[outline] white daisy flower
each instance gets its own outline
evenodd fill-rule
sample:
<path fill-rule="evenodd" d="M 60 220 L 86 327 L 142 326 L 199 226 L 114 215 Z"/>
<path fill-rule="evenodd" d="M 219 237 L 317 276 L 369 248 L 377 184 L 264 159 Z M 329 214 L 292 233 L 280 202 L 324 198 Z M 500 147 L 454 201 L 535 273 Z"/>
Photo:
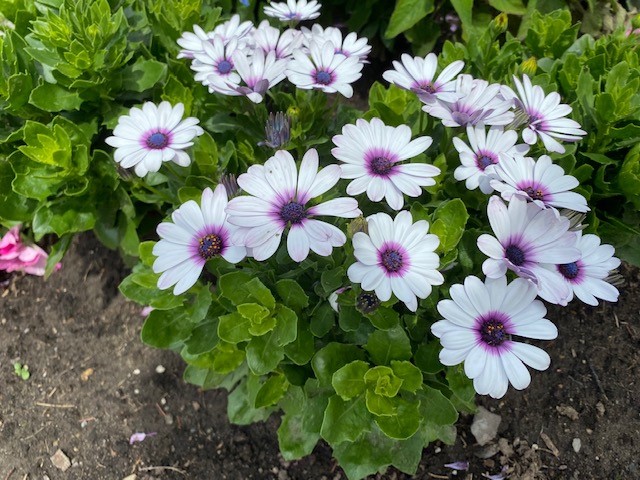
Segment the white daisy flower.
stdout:
<path fill-rule="evenodd" d="M 153 265 L 153 272 L 162 274 L 158 280 L 158 288 L 162 290 L 174 286 L 173 293 L 178 295 L 188 290 L 197 282 L 207 260 L 219 256 L 231 263 L 237 263 L 246 256 L 246 247 L 232 244 L 231 237 L 237 228 L 227 222 L 225 211 L 227 204 L 227 194 L 224 186 L 220 183 L 213 192 L 209 187 L 203 191 L 200 206 L 193 200 L 187 201 L 172 213 L 172 222 L 164 222 L 158 225 L 157 232 L 161 239 L 154 245 L 153 253 L 157 258 Z"/>
<path fill-rule="evenodd" d="M 594 306 L 598 305 L 598 298 L 610 302 L 618 301 L 619 292 L 615 287 L 606 281 L 611 271 L 620 266 L 620 260 L 614 256 L 615 252 L 611 245 L 603 244 L 598 236 L 591 234 L 582 235 L 580 230 L 576 234 L 576 246 L 581 252 L 580 258 L 574 262 L 556 265 L 545 265 L 546 268 L 559 272 L 571 290 L 570 301 L 574 295 L 586 304 Z"/>
<path fill-rule="evenodd" d="M 429 223 L 423 220 L 413 223 L 411 214 L 407 211 L 400 211 L 393 220 L 387 213 L 378 213 L 367 217 L 368 233 L 356 232 L 353 238 L 354 254 L 357 261 L 348 268 L 347 274 L 350 281 L 361 284 L 362 289 L 375 292 L 376 296 L 382 301 L 390 300 L 392 293 L 412 311 L 416 311 L 418 306 L 417 298 L 425 299 L 430 295 L 433 285 L 441 285 L 445 279 L 438 270 L 439 258 L 435 251 L 439 244 L 439 239 L 436 235 L 428 234 Z"/>
<path fill-rule="evenodd" d="M 252 254 L 255 259 L 260 261 L 268 259 L 276 252 L 285 229 L 289 226 L 287 246 L 290 257 L 295 261 L 300 262 L 307 258 L 310 249 L 322 257 L 330 255 L 334 247 L 343 246 L 347 239 L 343 231 L 332 225 L 315 219 L 313 217 L 326 215 L 344 218 L 355 218 L 362 213 L 357 207 L 357 200 L 350 198 L 335 198 L 313 206 L 307 206 L 308 202 L 315 197 L 323 194 L 333 188 L 340 178 L 340 166 L 330 165 L 318 171 L 318 155 L 315 149 L 309 149 L 304 156 L 298 173 L 295 161 L 289 152 L 279 150 L 262 165 L 253 165 L 238 178 L 238 184 L 249 196 L 236 197 L 230 201 L 227 210 L 229 222 L 240 227 L 247 227 L 247 232 L 237 241 L 252 249 Z"/>
<path fill-rule="evenodd" d="M 172 161 L 181 166 L 188 166 L 191 161 L 189 156 L 184 150 L 193 145 L 193 139 L 197 136 L 202 135 L 205 131 L 198 125 L 199 121 L 196 117 L 189 117 L 183 120 L 184 106 L 181 102 L 172 107 L 169 102 L 163 101 L 157 106 L 150 102 L 146 102 L 141 109 L 134 107 L 130 109 L 129 114 L 119 117 L 118 123 L 113 132 L 113 136 L 108 137 L 105 142 L 116 149 L 114 153 L 114 160 L 124 168 L 134 167 L 134 171 L 138 176 L 143 177 L 149 172 L 156 172 L 160 169 L 162 162 Z"/>
<path fill-rule="evenodd" d="M 281 33 L 279 29 L 271 26 L 267 20 L 263 20 L 255 31 L 253 36 L 254 48 L 262 50 L 266 56 L 270 52 L 274 52 L 277 59 L 289 59 L 292 55 L 294 51 L 300 48 L 303 42 L 304 38 L 300 31 L 293 29 L 288 29 Z"/>
<path fill-rule="evenodd" d="M 455 94 L 458 98 L 452 102 L 439 99 L 423 106 L 423 110 L 436 118 L 440 118 L 444 126 L 452 127 L 482 124 L 486 125 L 509 125 L 514 119 L 514 114 L 511 110 L 512 104 L 511 100 L 506 100 L 501 94 L 501 84 L 489 84 L 486 80 L 474 79 L 471 75 L 463 74 L 458 77 L 455 86 Z"/>
<path fill-rule="evenodd" d="M 236 70 L 233 60 L 233 54 L 238 48 L 238 43 L 234 38 L 225 44 L 223 38 L 219 36 L 215 36 L 210 42 L 202 42 L 203 52 L 194 52 L 194 60 L 191 65 L 191 69 L 196 72 L 194 77 L 196 81 L 201 82 L 204 86 L 208 86 L 210 93 L 216 91 L 213 85 L 228 82 L 234 84 L 239 84 L 241 79 Z"/>
<path fill-rule="evenodd" d="M 532 157 L 516 158 L 505 156 L 500 156 L 500 163 L 493 169 L 498 178 L 494 178 L 490 182 L 491 187 L 500 192 L 503 199 L 509 201 L 514 195 L 523 199 L 532 201 L 541 208 L 553 207 L 560 208 L 565 208 L 579 212 L 589 212 L 586 199 L 578 193 L 569 191 L 579 185 L 579 181 L 573 176 L 564 174 L 564 170 L 559 166 L 554 164 L 549 156 L 543 155 L 536 162 Z"/>
<path fill-rule="evenodd" d="M 331 41 L 335 49 L 335 53 L 344 55 L 348 57 L 353 56 L 357 56 L 364 62 L 371 50 L 371 46 L 367 42 L 367 38 L 358 38 L 356 33 L 352 32 L 348 34 L 343 38 L 342 32 L 338 28 L 332 27 L 324 28 L 318 24 L 314 24 L 310 30 L 303 26 L 301 30 L 304 36 L 305 45 L 308 49 L 310 42 L 314 41 L 322 45 L 327 41 Z"/>
<path fill-rule="evenodd" d="M 544 90 L 539 86 L 532 84 L 528 76 L 524 74 L 522 83 L 515 75 L 514 80 L 518 95 L 509 87 L 503 86 L 503 92 L 515 102 L 516 107 L 522 110 L 528 117 L 526 122 L 527 124 L 522 133 L 522 137 L 525 142 L 531 145 L 535 144 L 539 136 L 548 152 L 564 153 L 565 149 L 557 140 L 572 141 L 579 141 L 586 132 L 580 128 L 580 123 L 565 117 L 571 113 L 572 109 L 569 105 L 560 103 L 561 97 L 556 91 L 545 96 Z"/>
<path fill-rule="evenodd" d="M 416 93 L 422 102 L 430 103 L 436 100 L 455 102 L 458 98 L 455 92 L 455 78 L 464 67 L 464 61 L 454 61 L 442 70 L 438 77 L 435 76 L 438 65 L 438 60 L 436 54 L 430 53 L 425 57 L 412 57 L 406 53 L 401 56 L 401 62 L 393 61 L 394 70 L 389 70 L 383 73 L 383 79 L 399 87 Z"/>
<path fill-rule="evenodd" d="M 310 57 L 298 50 L 293 52 L 293 58 L 290 62 L 287 71 L 288 80 L 300 89 L 319 89 L 327 93 L 338 92 L 349 99 L 353 94 L 353 89 L 350 84 L 360 78 L 363 65 L 357 56 L 348 57 L 335 53 L 335 46 L 329 41 L 322 44 L 311 42 L 309 47 L 310 51 Z"/>
<path fill-rule="evenodd" d="M 366 192 L 369 199 L 376 202 L 385 198 L 390 207 L 399 211 L 404 205 L 403 193 L 415 198 L 422 193 L 422 186 L 435 185 L 434 177 L 440 174 L 440 169 L 434 166 L 422 163 L 398 163 L 416 156 L 425 151 L 432 144 L 432 138 L 425 136 L 411 140 L 411 129 L 405 125 L 396 127 L 386 126 L 379 118 L 374 118 L 369 122 L 359 118 L 354 125 L 345 125 L 342 130 L 342 135 L 333 136 L 333 142 L 337 147 L 332 149 L 333 156 L 346 163 L 341 165 L 342 173 L 340 177 L 353 180 L 347 187 L 347 194 L 356 195 Z"/>
<path fill-rule="evenodd" d="M 181 37 L 177 41 L 178 45 L 182 48 L 177 57 L 178 59 L 183 58 L 193 59 L 196 53 L 204 53 L 202 42 L 209 42 L 213 37 L 212 32 L 207 33 L 199 25 L 193 25 L 193 32 L 183 32 Z"/>
<path fill-rule="evenodd" d="M 266 91 L 284 79 L 288 61 L 284 59 L 276 59 L 275 51 L 270 52 L 266 57 L 262 49 L 256 49 L 251 56 L 241 50 L 235 50 L 232 59 L 237 72 L 244 84 L 225 81 L 221 77 L 212 75 L 208 77 L 210 89 L 221 94 L 236 96 L 246 96 L 255 103 L 261 103 Z"/>
<path fill-rule="evenodd" d="M 504 275 L 508 269 L 514 271 L 517 275 L 533 282 L 536 286 L 540 297 L 554 304 L 566 305 L 571 294 L 569 288 L 559 274 L 543 267 L 541 263 L 565 264 L 577 261 L 580 257 L 580 252 L 575 246 L 574 232 L 568 231 L 570 224 L 569 220 L 548 209 L 541 209 L 536 205 L 514 196 L 507 207 L 499 197 L 493 196 L 489 199 L 488 212 L 489 221 L 496 237 L 486 234 L 480 235 L 477 241 L 478 248 L 489 258 L 483 262 L 482 269 L 488 278 L 498 278 Z"/>
<path fill-rule="evenodd" d="M 287 2 L 272 2 L 267 6 L 264 7 L 264 11 L 265 15 L 276 18 L 283 22 L 297 22 L 314 19 L 320 16 L 320 11 L 321 5 L 315 0 L 308 1 L 306 0 L 287 0 Z"/>
<path fill-rule="evenodd" d="M 249 21 L 240 22 L 240 17 L 238 14 L 234 14 L 229 20 L 221 24 L 217 25 L 211 33 L 209 38 L 214 38 L 215 36 L 219 36 L 223 39 L 224 43 L 228 43 L 231 39 L 235 39 L 240 44 L 240 48 L 244 48 L 245 44 L 250 41 L 251 36 L 255 29 L 253 22 Z"/>
<path fill-rule="evenodd" d="M 445 318 L 432 325 L 431 329 L 434 335 L 439 338 L 443 348 L 440 353 L 440 361 L 445 365 L 452 366 L 464 361 L 465 374 L 472 380 L 477 393 L 497 398 L 503 397 L 510 384 L 519 391 L 526 388 L 532 379 L 525 365 L 540 371 L 547 369 L 550 364 L 550 356 L 540 348 L 513 340 L 512 336 L 549 340 L 556 339 L 558 332 L 554 324 L 545 318 L 546 309 L 542 302 L 535 299 L 537 293 L 535 287 L 524 279 L 516 279 L 508 285 L 505 275 L 495 279 L 486 279 L 484 283 L 475 276 L 468 276 L 462 284 L 453 285 L 450 290 L 451 299 L 441 300 L 437 306 L 439 313 Z"/>
<path fill-rule="evenodd" d="M 505 131 L 500 127 L 491 127 L 487 134 L 483 123 L 473 126 L 467 125 L 467 135 L 470 146 L 458 137 L 453 138 L 454 145 L 459 154 L 461 164 L 454 172 L 455 179 L 459 181 L 464 180 L 466 186 L 470 191 L 479 187 L 484 194 L 492 193 L 493 189 L 490 185 L 490 168 L 487 172 L 487 168 L 498 163 L 500 159 L 499 155 L 518 156 L 525 155 L 530 148 L 524 144 L 516 144 L 518 137 L 517 133 L 511 130 Z"/>

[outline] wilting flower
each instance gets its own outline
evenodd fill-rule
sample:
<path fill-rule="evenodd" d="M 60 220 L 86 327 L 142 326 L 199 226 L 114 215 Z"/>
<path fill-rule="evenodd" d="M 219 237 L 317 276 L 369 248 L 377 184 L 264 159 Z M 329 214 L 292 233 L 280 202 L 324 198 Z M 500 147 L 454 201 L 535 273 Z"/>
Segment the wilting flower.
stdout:
<path fill-rule="evenodd" d="M 494 398 L 501 398 L 506 392 L 510 383 L 519 391 L 530 385 L 531 378 L 525 364 L 537 370 L 545 370 L 551 363 L 547 353 L 537 347 L 512 340 L 512 336 L 548 340 L 557 338 L 557 328 L 545 318 L 546 310 L 542 302 L 536 299 L 536 288 L 529 282 L 523 279 L 516 279 L 508 285 L 505 275 L 495 279 L 486 279 L 484 283 L 476 276 L 468 276 L 462 284 L 454 284 L 450 290 L 451 299 L 441 300 L 436 307 L 444 319 L 432 324 L 431 331 L 439 338 L 443 348 L 440 353 L 440 361 L 445 365 L 452 366 L 464 362 L 465 373 L 473 382 L 476 393 L 489 395 Z"/>
<path fill-rule="evenodd" d="M 543 265 L 548 269 L 559 272 L 572 292 L 568 300 L 572 300 L 574 295 L 587 304 L 594 306 L 598 305 L 598 298 L 611 302 L 617 302 L 619 294 L 618 290 L 606 280 L 609 274 L 620 265 L 620 260 L 614 256 L 615 252 L 613 247 L 607 244 L 601 245 L 601 241 L 598 236 L 591 234 L 583 235 L 579 230 L 576 234 L 576 246 L 581 252 L 580 258 L 573 262 L 556 265 Z"/>
<path fill-rule="evenodd" d="M 570 220 L 559 216 L 552 210 L 542 209 L 517 197 L 513 197 L 509 204 L 508 208 L 498 196 L 492 196 L 489 201 L 488 212 L 489 221 L 496 237 L 486 234 L 481 235 L 477 240 L 478 248 L 489 257 L 481 266 L 486 277 L 497 278 L 504 276 L 508 268 L 518 275 L 533 282 L 542 298 L 552 303 L 566 305 L 571 295 L 571 291 L 559 273 L 548 270 L 540 264 L 544 263 L 565 264 L 577 261 L 580 257 L 580 252 L 575 246 L 575 234 L 568 231 Z"/>
<path fill-rule="evenodd" d="M 501 85 L 497 84 L 489 84 L 486 80 L 474 79 L 471 75 L 463 74 L 456 79 L 454 95 L 458 98 L 453 101 L 439 99 L 423 106 L 423 110 L 433 116 L 441 119 L 444 126 L 452 127 L 482 124 L 487 125 L 506 125 L 512 122 L 515 114 L 511 110 L 512 102 L 504 98 L 500 93 Z"/>
<path fill-rule="evenodd" d="M 500 127 L 491 127 L 487 134 L 483 123 L 475 126 L 467 125 L 467 134 L 470 147 L 458 137 L 453 138 L 454 145 L 459 153 L 461 164 L 454 172 L 455 179 L 459 181 L 465 180 L 465 184 L 468 189 L 472 190 L 480 186 L 480 190 L 486 194 L 490 193 L 494 190 L 490 185 L 490 176 L 486 170 L 490 166 L 498 164 L 501 153 L 510 156 L 523 155 L 527 153 L 530 148 L 524 144 L 515 145 L 518 139 L 517 133 L 511 130 L 505 131 Z"/>
<path fill-rule="evenodd" d="M 27 245 L 23 243 L 20 237 L 19 226 L 13 226 L 0 240 L 0 270 L 8 272 L 21 271 L 31 275 L 44 276 L 46 264 L 49 255 L 41 248 L 37 245 Z M 55 268 L 57 270 L 61 268 L 61 264 L 59 262 Z"/>
<path fill-rule="evenodd" d="M 541 208 L 553 207 L 570 209 L 579 212 L 585 212 L 589 210 L 586 200 L 582 195 L 568 190 L 578 186 L 579 182 L 574 176 L 564 174 L 564 170 L 559 166 L 554 164 L 549 156 L 543 155 L 536 162 L 532 157 L 516 158 L 501 155 L 500 163 L 493 169 L 498 178 L 491 180 L 490 185 L 496 190 L 500 192 L 503 199 L 510 200 L 515 196 L 523 199 L 532 201 Z"/>
<path fill-rule="evenodd" d="M 418 306 L 417 297 L 423 299 L 428 297 L 432 290 L 432 285 L 441 285 L 445 279 L 438 270 L 439 258 L 435 251 L 439 244 L 439 237 L 428 233 L 429 223 L 423 219 L 413 224 L 411 214 L 407 211 L 400 211 L 394 219 L 384 213 L 378 213 L 368 217 L 368 235 L 360 231 L 353 236 L 354 255 L 357 261 L 348 268 L 347 275 L 352 282 L 361 284 L 363 290 L 373 291 L 381 301 L 389 301 L 392 293 L 412 311 L 416 311 Z"/>
<path fill-rule="evenodd" d="M 265 140 L 258 145 L 265 145 L 274 149 L 278 149 L 287 144 L 290 140 L 290 127 L 291 121 L 290 117 L 282 112 L 277 112 L 276 114 L 270 113 L 265 126 Z"/>
<path fill-rule="evenodd" d="M 172 213 L 172 222 L 163 222 L 158 225 L 157 232 L 161 239 L 153 246 L 153 253 L 157 258 L 153 265 L 153 272 L 162 273 L 158 280 L 158 288 L 163 290 L 175 285 L 173 292 L 176 296 L 186 291 L 197 282 L 207 260 L 220 256 L 230 263 L 237 263 L 246 256 L 246 247 L 232 243 L 231 236 L 237 231 L 237 227 L 228 223 L 225 211 L 227 204 L 227 194 L 223 185 L 218 185 L 214 191 L 207 187 L 203 192 L 200 206 L 193 200 L 187 201 Z"/>
<path fill-rule="evenodd" d="M 522 133 L 522 137 L 525 142 L 531 145 L 536 143 L 538 137 L 541 139 L 546 149 L 551 152 L 564 153 L 565 149 L 556 139 L 567 141 L 578 141 L 586 132 L 580 128 L 580 124 L 573 120 L 565 118 L 572 110 L 571 106 L 560 103 L 561 97 L 556 91 L 545 96 L 544 91 L 540 86 L 533 85 L 527 75 L 523 75 L 522 83 L 517 77 L 513 77 L 518 94 L 508 87 L 503 86 L 503 93 L 514 101 L 516 107 L 526 114 L 526 126 Z"/>
<path fill-rule="evenodd" d="M 352 32 L 348 34 L 343 38 L 342 32 L 336 27 L 330 27 L 324 28 L 318 24 L 314 24 L 310 30 L 303 26 L 301 30 L 304 36 L 305 44 L 308 47 L 312 41 L 322 45 L 327 41 L 331 41 L 335 49 L 335 53 L 344 55 L 348 57 L 355 56 L 359 57 L 361 61 L 365 61 L 368 55 L 371 50 L 371 46 L 367 44 L 367 38 L 358 38 L 356 33 Z"/>
<path fill-rule="evenodd" d="M 399 87 L 416 93 L 422 102 L 429 103 L 439 100 L 453 102 L 457 101 L 457 96 L 455 92 L 455 78 L 465 65 L 463 61 L 455 61 L 445 67 L 437 78 L 435 76 L 438 64 L 437 55 L 430 53 L 425 57 L 412 57 L 407 54 L 402 54 L 401 62 L 393 61 L 394 70 L 388 70 L 383 73 L 383 79 Z"/>
<path fill-rule="evenodd" d="M 347 239 L 342 231 L 333 225 L 314 219 L 314 217 L 326 215 L 353 219 L 361 213 L 354 198 L 335 198 L 314 206 L 307 206 L 308 201 L 332 189 L 340 178 L 340 166 L 330 165 L 318 171 L 319 160 L 315 149 L 309 149 L 304 156 L 298 173 L 295 160 L 289 152 L 279 150 L 262 165 L 253 165 L 238 178 L 238 184 L 249 196 L 236 197 L 230 201 L 227 209 L 230 223 L 247 229 L 237 241 L 252 249 L 253 258 L 260 261 L 268 259 L 276 252 L 285 229 L 289 226 L 287 246 L 290 257 L 297 262 L 303 261 L 311 250 L 322 256 L 330 255 L 334 247 L 343 246 Z"/>
<path fill-rule="evenodd" d="M 274 86 L 285 78 L 284 72 L 287 66 L 287 60 L 277 59 L 273 51 L 266 55 L 261 49 L 256 49 L 250 56 L 242 50 L 236 50 L 232 58 L 237 72 L 242 82 L 235 83 L 220 76 L 210 75 L 208 81 L 210 90 L 227 95 L 238 96 L 245 96 L 255 103 L 262 102 L 264 95 L 268 89 Z"/>
<path fill-rule="evenodd" d="M 287 78 L 300 89 L 319 89 L 327 93 L 338 92 L 349 99 L 353 94 L 353 89 L 350 84 L 360 78 L 363 65 L 357 56 L 348 57 L 335 53 L 335 47 L 332 42 L 328 41 L 323 44 L 311 42 L 309 47 L 310 57 L 298 50 L 293 52 L 293 60 L 291 60 L 287 69 Z"/>
<path fill-rule="evenodd" d="M 343 178 L 354 180 L 347 186 L 347 194 L 356 195 L 366 191 L 369 199 L 376 202 L 385 198 L 390 207 L 399 211 L 404 204 L 403 193 L 413 197 L 419 196 L 422 192 L 422 186 L 431 186 L 435 184 L 434 177 L 441 173 L 439 168 L 423 163 L 398 163 L 421 154 L 432 144 L 432 138 L 425 136 L 411 140 L 411 129 L 405 125 L 396 127 L 386 126 L 379 118 L 373 118 L 370 123 L 359 118 L 354 125 L 345 125 L 342 130 L 342 135 L 333 136 L 333 141 L 337 147 L 332 149 L 333 156 L 346 163 L 341 165 Z"/>
<path fill-rule="evenodd" d="M 212 93 L 216 91 L 212 84 L 216 84 L 229 82 L 233 84 L 239 84 L 241 79 L 236 70 L 233 60 L 233 54 L 238 48 L 238 43 L 234 38 L 226 44 L 220 36 L 216 36 L 208 42 L 203 42 L 203 52 L 194 52 L 194 60 L 191 65 L 191 69 L 196 72 L 194 79 L 204 85 L 209 87 L 209 91 Z"/>
<path fill-rule="evenodd" d="M 254 48 L 262 50 L 266 56 L 270 52 L 274 52 L 277 59 L 289 59 L 292 55 L 294 51 L 298 49 L 302 45 L 304 38 L 300 31 L 292 29 L 288 29 L 281 33 L 279 29 L 271 26 L 267 20 L 263 20 L 255 31 L 253 35 Z"/>
<path fill-rule="evenodd" d="M 277 18 L 283 22 L 297 22 L 314 19 L 320 16 L 320 11 L 321 5 L 315 0 L 308 1 L 306 0 L 287 0 L 287 2 L 272 2 L 267 6 L 264 7 L 264 11 L 265 15 Z"/>
<path fill-rule="evenodd" d="M 114 153 L 114 160 L 124 168 L 134 167 L 134 171 L 138 176 L 143 177 L 149 172 L 156 172 L 160 169 L 162 162 L 172 161 L 181 166 L 189 166 L 191 157 L 183 150 L 193 145 L 193 139 L 197 136 L 202 135 L 205 131 L 198 125 L 199 121 L 196 117 L 189 117 L 183 120 L 184 106 L 181 102 L 172 107 L 169 102 L 163 101 L 157 106 L 150 102 L 146 102 L 141 109 L 134 107 L 130 109 L 129 114 L 121 116 L 113 132 L 113 136 L 108 137 L 105 142 L 116 149 Z"/>

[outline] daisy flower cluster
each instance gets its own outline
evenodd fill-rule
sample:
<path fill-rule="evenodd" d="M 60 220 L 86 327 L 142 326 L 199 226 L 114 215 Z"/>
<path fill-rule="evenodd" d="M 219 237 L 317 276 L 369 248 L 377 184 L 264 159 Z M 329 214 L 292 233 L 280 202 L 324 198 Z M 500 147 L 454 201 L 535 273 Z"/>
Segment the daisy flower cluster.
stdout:
<path fill-rule="evenodd" d="M 487 213 L 493 234 L 482 234 L 477 241 L 478 249 L 488 257 L 481 266 L 487 280 L 471 276 L 450 289 L 451 298 L 439 302 L 438 311 L 445 318 L 432 325 L 432 331 L 443 343 L 440 359 L 446 366 L 464 362 L 465 373 L 473 380 L 477 392 L 498 398 L 505 394 L 509 384 L 521 390 L 530 384 L 530 375 L 525 365 L 542 371 L 550 365 L 550 359 L 542 349 L 513 340 L 517 336 L 532 339 L 555 339 L 557 328 L 545 318 L 546 309 L 538 297 L 550 303 L 564 306 L 576 296 L 589 305 L 598 305 L 598 299 L 617 302 L 618 290 L 606 280 L 620 262 L 614 255 L 613 247 L 601 244 L 598 236 L 582 233 L 582 227 L 569 219 L 589 211 L 586 199 L 574 190 L 580 182 L 554 163 L 548 154 L 566 152 L 560 141 L 578 141 L 585 133 L 577 122 L 566 117 L 572 110 L 555 91 L 547 95 L 525 75 L 521 78 L 513 77 L 515 89 L 460 73 L 465 65 L 460 61 L 452 62 L 437 75 L 439 61 L 433 53 L 424 58 L 405 55 L 382 77 L 399 87 L 414 92 L 423 104 L 422 111 L 440 120 L 445 127 L 464 127 L 454 134 L 453 143 L 459 155 L 460 165 L 455 169 L 454 178 L 471 190 L 478 188 L 485 194 L 499 193 L 489 198 Z M 507 271 L 513 272 L 517 278 L 508 284 Z M 527 156 L 532 148 L 541 154 L 536 158 Z"/>

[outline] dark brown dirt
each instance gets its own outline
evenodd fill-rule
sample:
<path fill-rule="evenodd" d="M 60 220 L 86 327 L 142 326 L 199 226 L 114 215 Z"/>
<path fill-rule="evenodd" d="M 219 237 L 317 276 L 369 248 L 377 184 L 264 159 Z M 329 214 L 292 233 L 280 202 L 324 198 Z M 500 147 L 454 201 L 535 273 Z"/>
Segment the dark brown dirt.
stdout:
<path fill-rule="evenodd" d="M 0 480 L 79 480 L 223 479 L 332 480 L 345 478 L 326 445 L 319 445 L 312 456 L 297 462 L 285 462 L 279 457 L 276 437 L 277 415 L 265 423 L 243 427 L 230 425 L 226 418 L 226 393 L 217 391 L 202 392 L 181 380 L 183 363 L 176 353 L 145 348 L 138 337 L 143 321 L 139 307 L 122 299 L 116 288 L 126 271 L 116 254 L 101 247 L 92 237 L 82 236 L 63 261 L 64 267 L 45 282 L 39 277 L 13 276 L 0 294 Z M 523 392 L 510 391 L 500 402 L 482 397 L 478 402 L 503 417 L 498 436 L 504 439 L 489 448 L 476 446 L 469 430 L 471 415 L 460 419 L 458 440 L 454 446 L 431 445 L 425 452 L 416 479 L 449 478 L 480 479 L 485 474 L 497 474 L 504 463 L 512 479 L 640 479 L 640 446 L 639 327 L 638 270 L 625 268 L 626 283 L 619 304 L 589 308 L 577 303 L 566 309 L 552 309 L 548 316 L 559 326 L 559 340 L 545 344 L 553 363 L 549 371 L 533 374 L 532 386 Z M 49 458 L 60 448 L 73 464 L 65 472 L 58 469 Z M 469 471 L 455 474 L 443 464 L 463 460 L 470 461 Z M 14 374 L 14 361 L 30 367 L 31 377 L 25 381 Z M 129 436 L 135 432 L 157 432 L 143 442 L 129 445 Z M 377 478 L 404 479 L 409 477 L 392 470 Z M 575 439 L 580 439 L 581 449 L 574 452 Z"/>

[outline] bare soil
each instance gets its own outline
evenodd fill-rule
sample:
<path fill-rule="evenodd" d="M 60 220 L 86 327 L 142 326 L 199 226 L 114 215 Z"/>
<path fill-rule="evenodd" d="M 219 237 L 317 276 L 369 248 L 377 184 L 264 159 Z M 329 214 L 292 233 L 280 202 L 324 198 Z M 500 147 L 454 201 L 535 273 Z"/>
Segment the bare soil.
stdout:
<path fill-rule="evenodd" d="M 14 274 L 0 291 L 0 480 L 92 480 L 213 479 L 336 480 L 346 478 L 331 457 L 330 447 L 320 444 L 309 458 L 286 463 L 278 453 L 276 431 L 279 421 L 276 414 L 266 422 L 249 426 L 230 425 L 226 417 L 226 394 L 222 391 L 202 391 L 182 381 L 183 363 L 176 353 L 145 348 L 138 337 L 143 320 L 139 306 L 126 301 L 116 288 L 127 271 L 116 253 L 109 252 L 88 234 L 77 239 L 59 271 L 48 280 Z M 531 386 L 523 392 L 510 391 L 501 401 L 480 397 L 479 403 L 502 417 L 498 437 L 490 446 L 479 447 L 470 432 L 471 416 L 461 417 L 455 446 L 433 445 L 426 449 L 416 479 L 480 479 L 499 472 L 504 464 L 511 479 L 640 479 L 640 387 L 638 383 L 640 363 L 639 288 L 638 269 L 622 269 L 627 282 L 618 304 L 591 308 L 575 302 L 566 309 L 551 308 L 548 316 L 560 329 L 558 340 L 544 344 L 553 361 L 549 371 L 534 374 Z M 28 365 L 32 376 L 25 381 L 14 373 L 14 362 Z M 456 461 L 470 461 L 469 470 L 456 472 L 443 465 Z M 392 469 L 372 479 L 404 479 L 411 478 Z M 136 432 L 156 433 L 130 446 L 129 437 Z M 60 449 L 57 460 L 50 459 Z M 72 464 L 63 471 L 65 461 Z"/>

